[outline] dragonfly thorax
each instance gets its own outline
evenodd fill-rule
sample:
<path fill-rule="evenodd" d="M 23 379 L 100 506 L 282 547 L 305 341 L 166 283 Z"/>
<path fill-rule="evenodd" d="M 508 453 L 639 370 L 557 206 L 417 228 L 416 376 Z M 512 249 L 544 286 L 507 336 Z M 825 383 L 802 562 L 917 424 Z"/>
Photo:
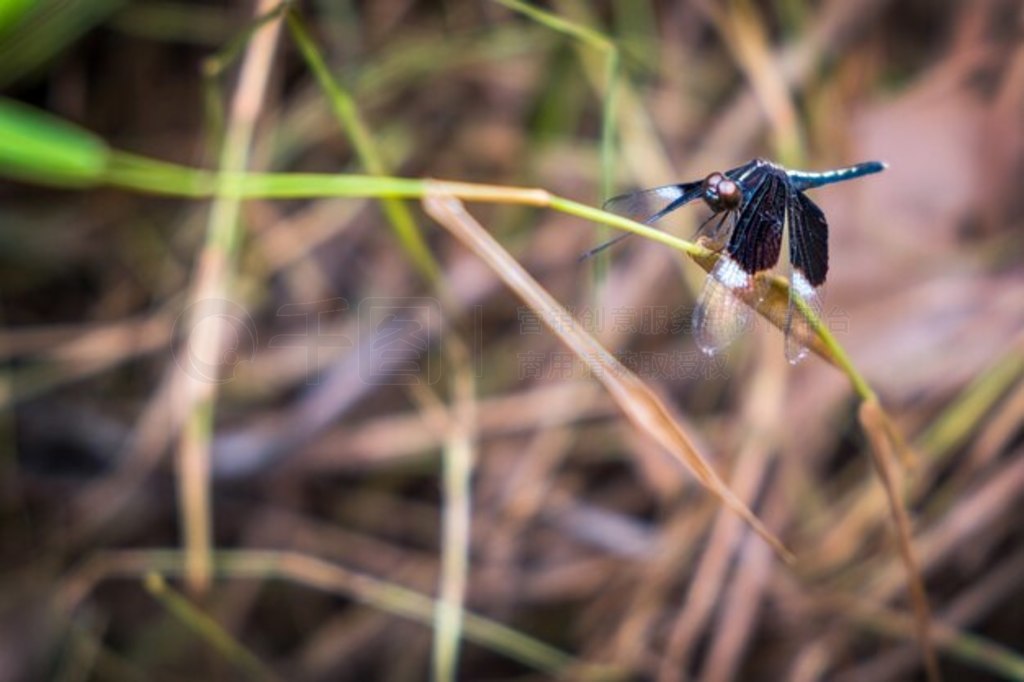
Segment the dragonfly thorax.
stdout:
<path fill-rule="evenodd" d="M 742 193 L 738 184 L 719 172 L 713 172 L 704 179 L 702 198 L 711 210 L 716 213 L 732 210 L 739 207 L 742 197 Z"/>

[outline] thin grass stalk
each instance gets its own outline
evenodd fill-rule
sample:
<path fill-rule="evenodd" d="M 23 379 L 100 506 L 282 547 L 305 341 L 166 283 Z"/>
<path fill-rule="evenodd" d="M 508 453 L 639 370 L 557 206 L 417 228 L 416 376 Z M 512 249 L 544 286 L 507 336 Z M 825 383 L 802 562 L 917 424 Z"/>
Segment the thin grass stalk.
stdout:
<path fill-rule="evenodd" d="M 831 335 L 822 333 L 824 325 L 810 310 L 804 301 L 798 297 L 794 300 L 800 312 L 810 323 L 817 335 L 827 345 L 835 364 L 846 373 L 861 401 L 861 422 L 872 444 L 872 460 L 886 494 L 901 556 L 905 566 L 910 594 L 914 608 L 925 668 L 929 679 L 935 682 L 941 679 L 935 652 L 929 637 L 931 615 L 923 580 L 912 546 L 912 537 L 902 492 L 894 481 L 893 460 L 897 451 L 907 463 L 911 459 L 900 435 L 881 407 L 876 395 Z M 767 40 L 755 10 L 748 0 L 732 0 L 724 11 L 709 7 L 707 12 L 742 69 L 761 103 L 770 122 L 777 155 L 787 165 L 802 164 L 804 147 L 795 106 L 783 75 L 768 47 Z"/>
<path fill-rule="evenodd" d="M 743 536 L 746 530 L 734 516 L 719 512 L 714 519 L 706 545 L 693 568 L 692 576 L 667 637 L 665 649 L 659 669 L 659 680 L 675 680 L 679 671 L 691 669 L 696 644 L 706 631 L 722 628 L 709 628 L 708 624 L 720 603 L 730 591 L 730 566 L 741 552 L 745 552 Z M 786 363 L 777 354 L 758 363 L 740 409 L 748 425 L 748 434 L 740 443 L 728 484 L 745 503 L 753 504 L 758 492 L 766 486 L 776 454 L 782 399 L 787 378 Z M 775 339 L 764 352 L 781 350 L 781 340 Z M 765 508 L 775 510 L 778 517 L 780 508 L 778 502 Z M 777 491 L 773 491 L 772 500 L 777 500 Z"/>
<path fill-rule="evenodd" d="M 290 0 L 279 1 L 277 4 L 256 17 L 214 54 L 206 59 L 203 69 L 208 75 L 216 77 L 221 75 L 232 65 L 240 59 L 248 47 L 251 41 L 258 31 L 271 22 L 280 19 L 281 14 L 289 8 L 291 4 Z"/>
<path fill-rule="evenodd" d="M 601 138 L 602 178 L 602 198 L 606 199 L 611 196 L 614 190 L 614 184 L 616 160 L 615 145 L 615 134 L 617 127 L 616 93 L 619 77 L 620 56 L 618 49 L 612 49 L 606 53 L 605 75 L 606 91 L 604 97 Z"/>
<path fill-rule="evenodd" d="M 746 77 L 766 116 L 772 132 L 771 138 L 777 158 L 785 165 L 802 166 L 805 156 L 803 139 L 798 122 L 799 118 L 784 75 L 775 56 L 769 48 L 768 40 L 756 10 L 748 0 L 731 0 L 722 7 L 705 2 L 700 3 Z"/>
<path fill-rule="evenodd" d="M 463 352 L 453 372 L 454 403 L 443 453 L 443 488 L 444 496 L 441 569 L 439 581 L 439 597 L 435 614 L 433 648 L 433 678 L 440 682 L 450 682 L 457 678 L 459 646 L 464 628 L 465 593 L 467 588 L 472 515 L 471 478 L 475 460 L 474 449 L 476 415 L 474 382 L 468 353 Z"/>
<path fill-rule="evenodd" d="M 862 374 L 856 368 L 849 356 L 828 327 L 806 303 L 800 296 L 792 298 L 799 311 L 806 319 L 821 341 L 825 344 L 831 357 L 832 363 L 848 377 L 854 390 L 862 402 L 873 402 L 882 410 L 876 394 Z"/>
<path fill-rule="evenodd" d="M 935 464 L 940 464 L 967 441 L 972 431 L 983 421 L 1003 395 L 1024 375 L 1024 339 L 1012 346 L 1007 353 L 972 381 L 946 410 L 929 424 L 928 428 L 916 439 L 916 446 L 930 457 Z"/>
<path fill-rule="evenodd" d="M 186 328 L 192 331 L 187 342 L 198 358 L 219 357 L 225 336 L 227 323 L 222 308 L 231 288 L 240 242 L 240 197 L 230 189 L 236 175 L 247 168 L 257 115 L 262 105 L 280 27 L 280 22 L 270 22 L 253 34 L 247 50 L 232 103 L 229 122 L 219 161 L 221 174 L 217 176 L 216 196 L 209 214 L 206 237 L 194 278 L 190 319 Z M 212 509 L 210 498 L 210 442 L 212 435 L 218 380 L 216 376 L 194 376 L 192 372 L 185 371 L 182 400 L 189 406 L 178 453 L 179 508 L 188 564 L 188 586 L 196 594 L 206 592 L 211 581 Z M 257 16 L 265 14 L 278 3 L 262 0 L 256 8 Z"/>
<path fill-rule="evenodd" d="M 600 147 L 601 159 L 601 187 L 602 199 L 608 199 L 613 191 L 615 168 L 616 95 L 620 66 L 620 50 L 613 40 L 595 29 L 517 0 L 494 0 L 506 7 L 523 14 L 540 24 L 569 37 L 596 51 L 604 56 L 604 74 L 602 100 L 602 117 Z M 607 275 L 608 253 L 597 258 L 593 272 L 595 284 L 600 285 Z M 600 244 L 608 241 L 608 231 L 600 226 L 595 235 L 594 244 Z"/>
<path fill-rule="evenodd" d="M 201 68 L 206 140 L 208 149 L 216 149 L 224 138 L 226 119 L 221 90 L 218 79 L 242 56 L 253 35 L 266 24 L 279 18 L 281 13 L 288 6 L 288 2 L 283 2 L 266 13 L 250 22 L 225 45 L 214 54 L 203 61 Z"/>
<path fill-rule="evenodd" d="M 470 474 L 472 467 L 472 411 L 462 406 L 472 401 L 472 381 L 465 367 L 469 360 L 463 345 L 454 333 L 449 333 L 443 343 L 443 351 L 455 368 L 459 421 L 454 425 L 443 458 L 443 481 L 444 493 L 442 567 L 439 590 L 441 595 L 436 612 L 433 646 L 433 675 L 436 680 L 453 680 L 456 676 L 459 644 L 463 627 L 463 611 L 468 569 L 470 506 Z M 296 13 L 290 12 L 287 17 L 290 32 L 318 83 L 331 103 L 335 117 L 352 142 L 361 163 L 374 176 L 385 176 L 389 170 L 356 106 L 355 100 L 332 75 L 320 51 Z M 428 248 L 409 208 L 400 199 L 384 197 L 381 202 L 384 213 L 404 250 L 420 273 L 437 287 L 447 308 L 454 313 L 453 298 L 444 291 L 440 275 L 441 269 Z"/>
<path fill-rule="evenodd" d="M 237 176 L 234 190 L 246 198 L 278 199 L 328 197 L 375 197 L 424 198 L 428 181 L 439 192 L 470 202 L 506 203 L 545 207 L 570 215 L 633 233 L 690 255 L 706 271 L 713 266 L 716 254 L 708 248 L 616 214 L 554 195 L 542 189 L 512 187 L 461 182 L 351 175 L 297 174 L 246 174 Z M 115 158 L 115 171 L 107 176 L 111 184 L 137 190 L 200 197 L 210 194 L 207 172 L 160 163 L 151 169 L 132 156 L 131 163 L 123 164 L 119 153 Z M 855 391 L 862 400 L 874 399 L 876 394 L 829 329 L 808 306 L 797 298 L 797 305 L 824 346 L 822 356 L 847 375 Z M 153 175 L 167 173 L 168 184 Z M 786 283 L 777 281 L 773 286 L 785 289 Z"/>
<path fill-rule="evenodd" d="M 966 492 L 962 491 L 957 502 L 957 512 L 938 518 L 918 536 L 916 548 L 926 565 L 937 567 L 950 564 L 965 547 L 971 547 L 975 537 L 997 524 L 997 519 L 1004 518 L 1018 501 L 1024 485 L 1024 449 L 1008 453 L 1004 466 L 990 472 L 983 480 L 977 481 Z M 879 557 L 864 564 L 862 575 L 852 579 L 863 587 L 857 599 L 877 604 L 894 600 L 902 584 L 906 584 L 907 567 L 902 558 Z M 822 658 L 837 657 L 850 646 L 849 638 L 842 633 L 834 631 L 831 635 L 817 638 L 807 649 L 818 651 Z M 969 601 L 972 605 L 967 614 L 951 620 L 964 623 L 979 619 L 987 610 L 983 601 L 965 595 L 956 599 Z M 864 536 L 871 533 L 866 524 L 856 530 L 837 531 Z M 998 584 L 1001 579 L 985 577 L 978 585 Z M 1011 576 L 1020 576 L 1019 565 L 1011 565 Z M 1012 592 L 1017 582 L 1013 581 L 1003 590 L 1004 594 Z M 885 426 L 872 424 L 872 433 L 882 430 Z M 941 623 L 932 622 L 932 632 L 941 629 Z M 915 634 L 919 651 L 921 638 L 919 632 Z M 890 447 L 883 437 L 879 442 L 885 447 Z M 864 576 L 870 576 L 870 581 L 864 582 Z"/>
<path fill-rule="evenodd" d="M 602 165 L 601 184 L 601 200 L 606 200 L 613 195 L 616 158 L 615 150 L 616 112 L 616 88 L 619 78 L 619 51 L 613 47 L 605 53 L 605 87 L 601 136 L 601 161 Z M 606 280 L 610 253 L 605 252 L 600 254 L 595 263 L 594 280 L 598 287 Z M 599 225 L 594 240 L 597 245 L 609 241 L 608 228 Z"/>
<path fill-rule="evenodd" d="M 429 597 L 406 587 L 354 572 L 314 556 L 290 551 L 216 551 L 214 568 L 218 577 L 240 579 L 282 580 L 312 589 L 342 596 L 391 614 L 429 626 L 433 621 L 438 603 Z M 56 606 L 65 613 L 74 612 L 101 582 L 112 579 L 139 579 L 153 572 L 176 577 L 185 574 L 185 554 L 177 550 L 128 550 L 97 553 L 66 579 L 55 594 Z M 571 670 L 578 679 L 622 679 L 615 669 L 584 664 L 570 655 L 536 639 L 483 616 L 466 613 L 464 630 L 468 640 L 541 672 L 553 675 L 568 675 Z"/>
<path fill-rule="evenodd" d="M 884 415 L 876 400 L 867 400 L 862 403 L 859 413 L 860 422 L 871 443 L 872 461 L 886 494 L 897 535 L 897 546 L 906 569 L 912 607 L 914 611 L 916 627 L 926 673 L 930 682 L 938 682 L 942 679 L 934 646 L 930 635 L 931 623 L 931 610 L 919 563 L 914 548 L 910 521 L 904 504 L 901 487 L 896 479 L 895 466 L 895 453 Z"/>
<path fill-rule="evenodd" d="M 55 666 L 50 678 L 55 682 L 87 682 L 92 679 L 103 679 L 100 663 L 103 647 L 102 639 L 109 626 L 109 617 L 89 613 L 76 619 L 68 625 L 65 649 L 58 654 Z"/>
<path fill-rule="evenodd" d="M 99 138 L 41 112 L 25 112 L 23 106 L 9 112 L 0 99 L 0 128 L 24 126 L 26 120 L 34 116 L 33 125 L 59 133 L 60 145 L 51 145 L 41 160 L 64 168 L 71 165 L 89 168 L 88 182 L 165 195 L 198 198 L 213 196 L 219 191 L 241 199 L 306 199 L 322 197 L 424 198 L 428 181 L 414 179 L 360 175 L 222 173 L 219 186 L 215 175 L 207 171 L 154 160 L 109 149 Z M 518 204 L 550 208 L 594 222 L 635 233 L 686 253 L 707 270 L 713 267 L 715 254 L 703 246 L 593 207 L 556 196 L 544 190 L 458 182 L 430 181 L 437 190 L 466 201 Z M 802 304 L 801 309 L 821 341 L 813 349 L 846 373 L 858 394 L 865 400 L 873 398 L 874 393 L 827 328 Z M 0 171 L 16 177 L 38 177 L 42 169 L 37 162 L 29 169 L 25 159 L 13 156 L 0 143 Z M 82 177 L 62 178 L 52 184 L 81 187 Z M 773 287 L 785 292 L 785 283 L 774 282 Z"/>
<path fill-rule="evenodd" d="M 336 118 L 351 141 L 360 161 L 370 174 L 380 176 L 388 174 L 388 169 L 374 142 L 368 127 L 360 115 L 354 99 L 335 79 L 316 45 L 296 13 L 292 11 L 287 14 L 287 23 L 292 37 L 331 105 Z M 431 282 L 438 282 L 441 269 L 431 254 L 410 210 L 396 198 L 382 198 L 382 208 L 403 249 L 419 272 Z"/>
<path fill-rule="evenodd" d="M 582 42 L 590 47 L 603 53 L 617 50 L 613 41 L 600 32 L 519 0 L 493 0 L 507 8 L 525 15 L 538 23 L 558 32 L 562 33 Z"/>
<path fill-rule="evenodd" d="M 932 635 L 936 646 L 940 648 L 946 656 L 957 659 L 965 664 L 988 671 L 1005 679 L 1020 682 L 1024 682 L 1024 657 L 1018 652 L 1009 647 L 939 621 L 932 624 Z M 914 644 L 918 639 L 917 627 L 913 615 L 864 599 L 863 595 L 832 594 L 821 598 L 822 603 L 846 619 L 854 619 L 863 626 L 877 633 L 908 640 Z M 1006 561 L 1014 571 L 1011 580 L 1016 583 L 1021 570 L 1021 555 L 1017 554 Z M 980 584 L 958 599 L 962 600 L 982 589 L 988 589 L 988 583 Z M 1000 575 L 987 575 L 987 580 L 1000 579 Z M 870 668 L 872 663 L 866 661 L 863 667 Z M 855 673 L 844 676 L 858 679 Z"/>
<path fill-rule="evenodd" d="M 198 608 L 182 595 L 173 590 L 158 572 L 150 572 L 145 575 L 144 584 L 147 591 L 174 617 L 245 675 L 246 679 L 271 680 L 281 680 L 278 676 L 253 653 L 213 619 Z"/>
<path fill-rule="evenodd" d="M 661 446 L 691 472 L 699 482 L 760 535 L 785 562 L 793 563 L 796 559 L 785 546 L 727 486 L 654 392 L 584 330 L 523 268 L 465 210 L 460 201 L 443 193 L 443 185 L 435 184 L 423 202 L 428 213 L 485 262 L 525 303 L 529 305 L 571 351 L 586 365 L 593 376 L 600 381 L 635 427 Z M 551 324 L 551 320 L 558 320 L 560 324 Z"/>

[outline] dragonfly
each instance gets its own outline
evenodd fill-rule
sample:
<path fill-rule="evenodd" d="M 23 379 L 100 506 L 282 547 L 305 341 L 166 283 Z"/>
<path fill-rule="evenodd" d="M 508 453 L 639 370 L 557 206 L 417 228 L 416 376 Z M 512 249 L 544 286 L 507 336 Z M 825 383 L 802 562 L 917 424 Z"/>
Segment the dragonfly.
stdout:
<path fill-rule="evenodd" d="M 759 274 L 773 269 L 779 261 L 784 233 L 787 229 L 789 252 L 788 266 L 789 301 L 784 323 L 786 358 L 794 365 L 807 355 L 806 340 L 814 336 L 805 308 L 820 319 L 822 308 L 820 292 L 828 271 L 828 227 L 824 213 L 804 192 L 811 189 L 876 173 L 888 168 L 885 162 L 871 161 L 833 170 L 814 172 L 790 170 L 763 158 L 758 158 L 731 170 L 711 173 L 702 180 L 662 186 L 613 197 L 605 203 L 605 209 L 650 225 L 698 198 L 713 212 L 698 230 L 698 235 L 718 217 L 708 236 L 713 243 L 721 244 L 718 260 L 707 277 L 691 319 L 696 342 L 705 354 L 713 355 L 727 348 L 750 323 L 751 310 L 742 300 L 760 301 L 767 291 Z M 586 253 L 586 258 L 630 235 L 626 233 Z"/>

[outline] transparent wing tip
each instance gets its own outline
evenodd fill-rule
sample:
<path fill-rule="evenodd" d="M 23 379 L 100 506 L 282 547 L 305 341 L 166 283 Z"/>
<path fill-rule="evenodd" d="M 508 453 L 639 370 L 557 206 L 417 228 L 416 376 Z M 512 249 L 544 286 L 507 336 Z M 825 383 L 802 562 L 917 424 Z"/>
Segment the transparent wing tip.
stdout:
<path fill-rule="evenodd" d="M 809 349 L 805 347 L 801 347 L 792 349 L 788 348 L 786 354 L 789 364 L 795 366 L 799 364 L 809 353 Z"/>
<path fill-rule="evenodd" d="M 698 340 L 697 344 L 700 349 L 702 353 L 708 357 L 713 357 L 723 350 L 723 347 L 718 347 L 711 345 L 706 345 L 699 340 Z"/>

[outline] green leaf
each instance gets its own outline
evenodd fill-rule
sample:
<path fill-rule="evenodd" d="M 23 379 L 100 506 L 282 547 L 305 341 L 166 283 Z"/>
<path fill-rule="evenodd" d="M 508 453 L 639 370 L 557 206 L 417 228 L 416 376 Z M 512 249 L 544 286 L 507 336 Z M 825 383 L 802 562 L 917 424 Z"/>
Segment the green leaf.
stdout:
<path fill-rule="evenodd" d="M 126 0 L 0 0 L 0 14 L 11 14 L 10 18 L 3 17 L 8 23 L 0 34 L 0 89 L 21 80 L 42 74 L 55 57 L 72 45 L 86 33 L 105 20 L 115 11 L 125 4 Z M 26 6 L 9 9 L 4 6 L 12 3 Z"/>
<path fill-rule="evenodd" d="M 20 21 L 30 7 L 35 4 L 35 0 L 0 0 L 0 35 L 2 35 L 16 26 Z"/>
<path fill-rule="evenodd" d="M 0 98 L 0 175 L 47 184 L 80 186 L 99 182 L 104 178 L 109 156 L 108 147 L 101 139 L 82 129 L 45 112 L 13 100 Z"/>

